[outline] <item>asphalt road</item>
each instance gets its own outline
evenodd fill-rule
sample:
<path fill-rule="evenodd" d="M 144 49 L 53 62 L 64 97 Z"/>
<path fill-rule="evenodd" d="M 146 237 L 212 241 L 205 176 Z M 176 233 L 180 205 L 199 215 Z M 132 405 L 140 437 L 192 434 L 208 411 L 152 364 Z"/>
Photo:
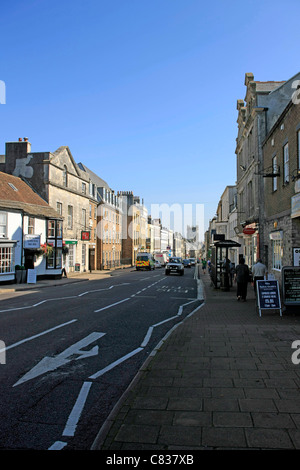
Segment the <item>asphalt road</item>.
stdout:
<path fill-rule="evenodd" d="M 6 349 L 1 354 L 5 354 L 5 364 L 0 364 L 1 387 L 0 392 L 0 449 L 79 449 L 86 450 L 90 448 L 101 426 L 148 356 L 172 327 L 202 303 L 197 297 L 197 283 L 194 277 L 194 268 L 186 268 L 184 276 L 173 275 L 165 277 L 164 270 L 120 272 L 109 278 L 100 280 L 49 288 L 38 291 L 0 296 L 0 340 L 5 342 Z"/>

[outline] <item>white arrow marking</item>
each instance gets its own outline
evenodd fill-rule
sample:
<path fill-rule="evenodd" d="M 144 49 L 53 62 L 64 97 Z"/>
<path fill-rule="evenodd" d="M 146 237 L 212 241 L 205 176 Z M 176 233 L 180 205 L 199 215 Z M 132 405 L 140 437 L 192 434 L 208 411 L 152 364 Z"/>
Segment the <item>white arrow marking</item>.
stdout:
<path fill-rule="evenodd" d="M 61 353 L 54 357 L 45 357 L 35 366 L 19 380 L 12 386 L 16 386 L 27 381 L 46 373 L 52 371 L 65 364 L 66 364 L 74 359 L 76 360 L 85 358 L 93 356 L 98 354 L 98 346 L 94 346 L 91 350 L 87 351 L 82 351 L 81 349 L 105 335 L 105 333 L 94 332 L 89 335 L 65 350 Z M 72 357 L 75 355 L 79 356 L 76 358 Z"/>

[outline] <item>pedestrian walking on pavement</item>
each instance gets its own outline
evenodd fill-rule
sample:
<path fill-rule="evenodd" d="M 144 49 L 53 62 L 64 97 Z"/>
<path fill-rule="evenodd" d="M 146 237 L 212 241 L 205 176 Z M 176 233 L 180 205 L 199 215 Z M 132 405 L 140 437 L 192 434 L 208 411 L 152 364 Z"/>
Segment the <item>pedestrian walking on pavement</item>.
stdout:
<path fill-rule="evenodd" d="M 202 262 L 202 269 L 204 275 L 206 272 L 206 265 L 207 263 L 205 259 L 203 259 Z"/>
<path fill-rule="evenodd" d="M 247 264 L 245 264 L 245 259 L 241 258 L 240 262 L 236 267 L 235 280 L 237 284 L 237 300 L 240 301 L 241 299 L 245 302 L 246 301 L 247 293 L 247 289 L 249 278 L 249 268 Z"/>
<path fill-rule="evenodd" d="M 259 280 L 264 280 L 264 276 L 267 275 L 267 267 L 263 264 L 261 259 L 259 258 L 256 263 L 252 268 L 252 271 L 254 288 L 255 294 L 256 292 L 256 281 Z"/>

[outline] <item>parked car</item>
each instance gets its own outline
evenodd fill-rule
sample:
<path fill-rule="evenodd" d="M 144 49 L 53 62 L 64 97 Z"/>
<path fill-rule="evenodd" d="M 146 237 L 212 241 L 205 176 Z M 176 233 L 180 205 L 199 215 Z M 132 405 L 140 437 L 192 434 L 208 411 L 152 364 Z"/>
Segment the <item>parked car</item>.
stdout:
<path fill-rule="evenodd" d="M 191 263 L 190 259 L 184 259 L 183 262 L 184 267 L 191 268 Z"/>
<path fill-rule="evenodd" d="M 189 258 L 191 263 L 191 265 L 195 265 L 196 263 L 196 258 Z"/>
<path fill-rule="evenodd" d="M 184 266 L 182 262 L 181 258 L 171 257 L 165 268 L 165 275 L 168 275 L 172 273 L 177 273 L 181 275 L 185 274 L 184 273 Z"/>
<path fill-rule="evenodd" d="M 155 268 L 161 268 L 162 266 L 160 262 L 161 261 L 155 260 Z"/>

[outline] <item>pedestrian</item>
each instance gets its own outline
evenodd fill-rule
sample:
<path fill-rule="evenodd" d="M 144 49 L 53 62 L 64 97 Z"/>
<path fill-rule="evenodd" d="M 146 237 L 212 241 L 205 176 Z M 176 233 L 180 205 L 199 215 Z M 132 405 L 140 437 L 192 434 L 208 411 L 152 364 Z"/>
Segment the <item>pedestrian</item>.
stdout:
<path fill-rule="evenodd" d="M 231 263 L 229 259 L 227 258 L 225 258 L 223 264 L 223 272 L 225 273 L 224 284 L 225 284 L 224 287 L 228 289 L 232 284 L 230 281 L 230 271 Z"/>
<path fill-rule="evenodd" d="M 202 268 L 203 274 L 206 274 L 206 265 L 207 263 L 205 259 L 202 259 Z"/>
<path fill-rule="evenodd" d="M 259 280 L 264 280 L 264 276 L 267 275 L 267 267 L 263 264 L 261 259 L 259 258 L 256 263 L 252 268 L 252 272 L 254 289 L 254 290 L 256 294 L 256 281 Z"/>
<path fill-rule="evenodd" d="M 62 269 L 61 275 L 63 278 L 63 274 L 66 278 L 67 276 L 67 274 L 65 266 L 65 260 L 63 256 L 63 260 Z"/>
<path fill-rule="evenodd" d="M 241 258 L 239 263 L 236 267 L 235 280 L 237 284 L 237 300 L 240 301 L 241 299 L 245 302 L 246 301 L 247 293 L 247 287 L 249 279 L 249 268 L 247 264 L 245 264 L 245 259 Z"/>
<path fill-rule="evenodd" d="M 211 273 L 211 262 L 210 258 L 207 262 L 208 268 L 209 273 Z"/>

